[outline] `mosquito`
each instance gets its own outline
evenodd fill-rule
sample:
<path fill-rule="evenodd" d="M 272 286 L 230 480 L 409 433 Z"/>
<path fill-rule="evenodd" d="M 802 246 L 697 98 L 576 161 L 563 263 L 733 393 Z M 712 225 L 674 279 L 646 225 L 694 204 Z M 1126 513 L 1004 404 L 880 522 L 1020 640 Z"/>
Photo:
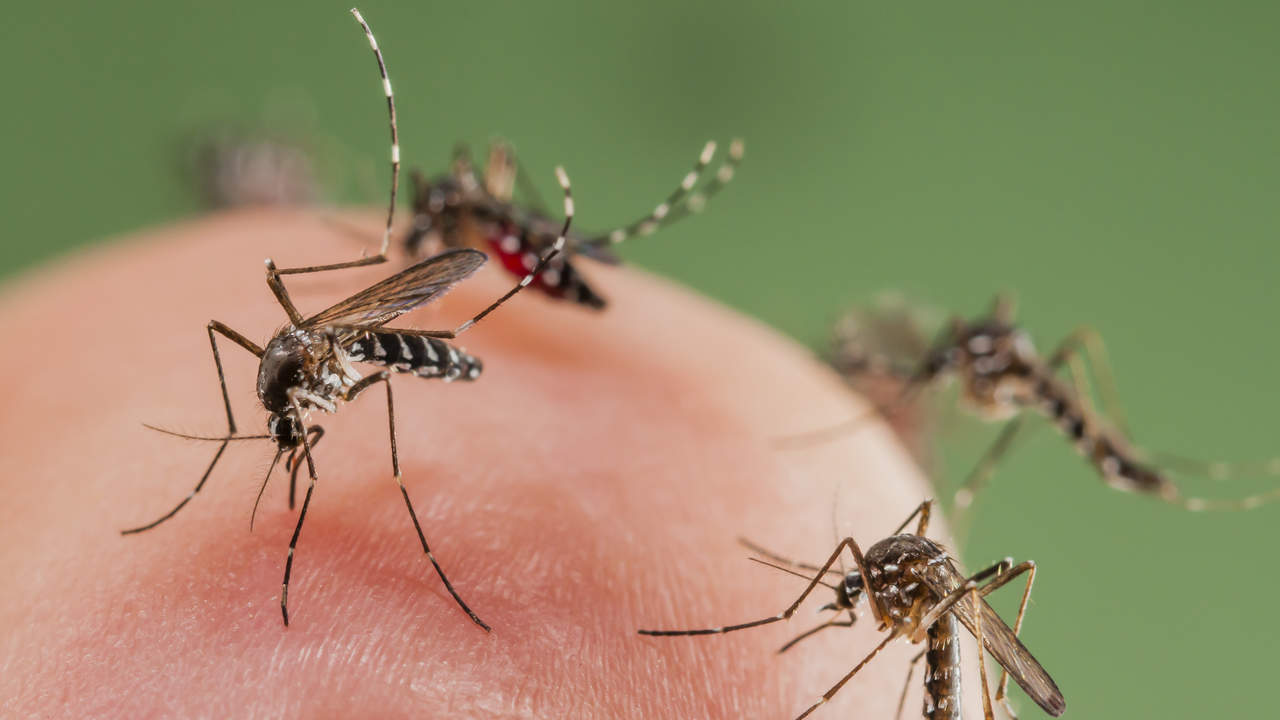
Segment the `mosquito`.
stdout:
<path fill-rule="evenodd" d="M 452 249 L 424 260 L 365 289 L 310 317 L 302 316 L 290 298 L 281 277 L 285 274 L 373 264 L 364 260 L 310 268 L 278 269 L 270 258 L 266 262 L 266 283 L 289 320 L 263 347 L 218 320 L 209 321 L 207 330 L 227 419 L 227 435 L 214 437 L 194 436 L 153 428 L 179 437 L 220 443 L 215 455 L 191 493 L 166 514 L 147 525 L 122 531 L 126 535 L 147 531 L 170 519 L 200 492 L 230 442 L 242 440 L 272 440 L 278 449 L 262 483 L 263 489 L 284 453 L 294 478 L 304 460 L 310 480 L 289 545 L 280 601 L 284 625 L 289 625 L 288 591 L 296 546 L 318 477 L 312 451 L 325 432 L 321 426 L 307 423 L 313 409 L 331 413 L 379 382 L 385 385 L 392 470 L 425 553 L 450 595 L 475 624 L 487 631 L 491 629 L 471 610 L 454 588 L 430 548 L 402 479 L 397 447 L 391 373 L 396 372 L 450 381 L 474 381 L 483 372 L 480 360 L 446 341 L 455 339 L 530 284 L 563 247 L 575 211 L 568 179 L 562 168 L 555 169 L 563 193 L 564 219 L 558 238 L 532 269 L 510 290 L 454 330 L 424 330 L 384 327 L 397 317 L 434 300 L 471 275 L 488 259 L 483 253 L 469 249 Z M 234 420 L 216 336 L 221 335 L 260 359 L 256 394 L 269 415 L 266 434 L 240 435 Z M 394 108 L 382 58 L 371 31 L 360 14 L 353 10 L 378 58 L 394 123 Z M 383 368 L 365 376 L 352 363 L 363 363 Z M 392 206 L 394 210 L 395 176 L 393 172 Z"/>
<path fill-rule="evenodd" d="M 1012 717 L 1016 717 L 1008 703 L 1007 688 L 1009 676 L 1048 714 L 1057 718 L 1065 711 L 1065 700 L 1052 678 L 1019 640 L 1036 571 L 1033 560 L 1015 564 L 1009 557 L 966 578 L 943 546 L 925 537 L 934 501 L 926 499 L 889 537 L 870 546 L 864 555 L 856 540 L 846 537 L 821 567 L 790 561 L 743 540 L 744 546 L 768 559 L 752 560 L 810 581 L 799 597 L 781 614 L 741 624 L 697 630 L 640 630 L 639 634 L 653 636 L 687 636 L 721 634 L 789 620 L 818 584 L 835 591 L 835 600 L 820 609 L 835 613 L 826 621 L 794 638 L 779 649 L 781 653 L 828 627 L 852 627 L 858 619 L 854 608 L 865 597 L 884 639 L 816 702 L 796 717 L 802 720 L 827 702 L 885 647 L 900 636 L 917 645 L 928 640 L 927 648 L 912 660 L 897 712 L 900 718 L 914 668 L 922 658 L 926 661 L 923 717 L 929 720 L 957 720 L 961 719 L 959 625 L 963 625 L 979 642 L 978 665 L 982 681 L 985 718 L 993 718 L 985 657 L 988 652 L 1004 668 L 994 700 Z M 1011 630 L 983 598 L 1025 573 L 1026 581 L 1015 625 Z M 857 567 L 847 572 L 834 568 L 847 547 Z M 914 534 L 902 532 L 915 519 L 919 518 Z M 837 576 L 836 585 L 823 580 L 828 574 Z"/>
<path fill-rule="evenodd" d="M 411 255 L 419 254 L 423 246 L 471 247 L 493 254 L 512 275 L 525 274 L 554 240 L 558 223 L 550 218 L 533 185 L 517 163 L 511 146 L 503 142 L 492 143 L 482 176 L 478 178 L 468 148 L 460 145 L 455 150 L 450 172 L 429 180 L 420 171 L 411 172 L 414 218 L 403 245 Z M 739 139 L 730 143 L 728 157 L 708 183 L 698 189 L 699 179 L 712 161 L 718 145 L 709 141 L 703 148 L 692 170 L 686 174 L 675 190 L 650 213 L 626 226 L 594 235 L 572 233 L 567 239 L 566 251 L 535 281 L 535 287 L 546 295 L 595 309 L 603 309 L 607 303 L 578 269 L 574 261 L 580 256 L 611 265 L 621 262 L 611 247 L 633 236 L 645 236 L 699 211 L 732 180 L 744 154 L 744 143 Z M 512 203 L 517 186 L 529 200 L 528 207 Z"/>
<path fill-rule="evenodd" d="M 1166 453 L 1152 453 L 1131 445 L 1102 339 L 1094 329 L 1082 326 L 1071 333 L 1046 357 L 1038 353 L 1029 335 L 1015 324 L 1013 303 L 1007 296 L 996 297 L 988 314 L 971 321 L 953 316 L 919 361 L 912 365 L 893 358 L 870 359 L 863 344 L 841 343 L 832 364 L 849 378 L 856 379 L 868 368 L 898 378 L 901 390 L 889 409 L 907 404 L 921 390 L 954 379 L 960 381 L 962 404 L 985 420 L 1006 422 L 1003 429 L 955 493 L 954 506 L 962 512 L 968 509 L 1033 414 L 1048 418 L 1110 487 L 1121 491 L 1146 495 L 1191 511 L 1251 509 L 1280 498 L 1280 488 L 1237 499 L 1209 499 L 1184 496 L 1172 476 L 1175 472 L 1221 478 L 1232 475 L 1280 473 L 1280 461 L 1274 460 L 1257 465 L 1209 463 Z M 793 446 L 838 436 L 868 419 L 863 415 L 834 427 L 785 439 L 784 445 Z M 1095 379 L 1106 413 L 1094 408 L 1090 372 Z"/>

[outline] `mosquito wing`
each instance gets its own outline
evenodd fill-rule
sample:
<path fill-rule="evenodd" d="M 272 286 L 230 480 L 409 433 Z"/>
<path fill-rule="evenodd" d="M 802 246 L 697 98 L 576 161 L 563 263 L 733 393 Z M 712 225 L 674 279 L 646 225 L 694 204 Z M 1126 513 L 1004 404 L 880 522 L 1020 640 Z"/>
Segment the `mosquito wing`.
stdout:
<path fill-rule="evenodd" d="M 443 252 L 420 262 L 304 320 L 303 327 L 346 326 L 377 327 L 440 296 L 456 283 L 469 276 L 487 260 L 485 254 L 472 249 L 456 249 Z"/>
<path fill-rule="evenodd" d="M 1065 711 L 1065 700 L 1054 681 L 997 613 L 984 600 L 976 599 L 978 607 L 975 612 L 975 598 L 967 596 L 955 604 L 952 611 L 970 633 L 976 635 L 976 618 L 981 617 L 984 644 L 987 650 L 1027 694 L 1035 702 L 1047 713 L 1057 718 Z M 930 564 L 924 580 L 939 597 L 946 595 L 963 584 L 966 580 L 950 562 Z"/>

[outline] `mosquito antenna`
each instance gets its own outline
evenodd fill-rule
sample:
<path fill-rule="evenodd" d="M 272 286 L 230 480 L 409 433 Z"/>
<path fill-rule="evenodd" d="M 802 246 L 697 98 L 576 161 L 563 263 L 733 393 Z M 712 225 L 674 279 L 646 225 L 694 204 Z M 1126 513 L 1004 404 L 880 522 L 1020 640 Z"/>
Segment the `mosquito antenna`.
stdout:
<path fill-rule="evenodd" d="M 772 562 L 763 559 L 752 557 L 747 558 L 752 561 L 797 577 L 810 581 L 814 581 L 814 578 Z M 816 582 L 834 591 L 839 589 L 837 587 L 819 579 Z"/>
<path fill-rule="evenodd" d="M 266 434 L 256 435 L 239 435 L 213 436 L 202 436 L 187 434 L 151 425 L 147 423 L 142 423 L 144 427 L 164 434 L 189 440 L 219 442 L 245 440 L 269 439 L 272 437 Z"/>
<path fill-rule="evenodd" d="M 392 88 L 383 56 L 371 29 L 358 9 L 352 7 L 350 11 L 365 32 L 368 41 L 377 61 L 388 108 L 391 143 L 390 159 L 391 163 L 391 184 L 389 204 L 386 223 L 379 256 L 385 256 L 388 250 L 391 236 L 397 195 L 400 164 L 400 150 L 396 112 Z"/>
<path fill-rule="evenodd" d="M 256 514 L 267 483 L 275 467 L 283 454 L 284 449 L 280 447 L 275 455 L 261 485 L 251 512 L 250 526 L 250 532 L 253 531 Z"/>

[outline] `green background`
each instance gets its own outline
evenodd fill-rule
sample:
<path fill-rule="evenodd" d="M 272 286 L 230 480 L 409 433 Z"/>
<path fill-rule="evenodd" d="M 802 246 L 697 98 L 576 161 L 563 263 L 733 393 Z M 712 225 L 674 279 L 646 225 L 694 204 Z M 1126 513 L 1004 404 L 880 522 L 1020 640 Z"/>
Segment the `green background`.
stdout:
<path fill-rule="evenodd" d="M 623 249 L 636 264 L 676 277 L 817 347 L 838 309 L 890 288 L 966 314 L 980 312 L 997 289 L 1017 290 L 1022 320 L 1046 349 L 1078 323 L 1094 324 L 1107 339 L 1130 420 L 1142 444 L 1200 457 L 1257 458 L 1275 452 L 1276 242 L 1280 218 L 1280 106 L 1277 102 L 1279 5 L 1264 3 L 938 3 L 889 8 L 861 3 L 693 2 L 365 3 L 395 80 L 406 162 L 441 170 L 455 139 L 481 146 L 495 133 L 511 139 L 546 191 L 556 162 L 571 170 L 583 227 L 604 227 L 629 218 L 667 190 L 706 138 L 747 137 L 747 160 L 738 179 L 702 216 Z M 195 130 L 228 123 L 295 132 L 319 148 L 334 202 L 376 204 L 384 198 L 385 117 L 369 52 L 345 5 L 316 3 L 290 8 L 227 1 L 189 7 L 157 3 L 28 5 L 8 14 L 0 39 L 8 102 L 0 120 L 4 163 L 0 273 L 4 276 L 101 238 L 195 213 L 198 200 L 178 171 L 182 142 Z M 1277 506 L 1241 514 L 1191 515 L 1146 499 L 1110 491 L 1052 431 L 1040 430 L 1005 463 L 982 502 L 967 554 L 974 567 L 1009 554 L 1042 566 L 1025 639 L 1064 688 L 1072 717 L 1206 718 L 1225 706 L 1241 717 L 1274 716 Z M 963 416 L 944 437 L 949 480 L 960 477 L 996 430 Z M 1191 487 L 1224 497 L 1269 485 L 1266 479 Z M 888 528 L 852 530 L 870 542 Z"/>

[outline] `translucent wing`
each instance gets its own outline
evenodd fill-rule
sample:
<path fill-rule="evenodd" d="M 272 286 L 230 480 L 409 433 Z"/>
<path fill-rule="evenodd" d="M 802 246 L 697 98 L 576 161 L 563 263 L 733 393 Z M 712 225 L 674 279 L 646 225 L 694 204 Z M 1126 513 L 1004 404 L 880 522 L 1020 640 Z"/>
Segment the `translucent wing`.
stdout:
<path fill-rule="evenodd" d="M 1021 688 L 1046 712 L 1055 717 L 1065 712 L 1065 700 L 1053 680 L 1002 619 L 985 601 L 978 599 L 976 603 L 980 606 L 976 612 L 974 597 L 965 597 L 954 605 L 953 612 L 969 632 L 976 635 L 976 618 L 980 614 L 985 647 Z M 930 564 L 925 573 L 925 581 L 940 598 L 961 586 L 966 580 L 950 562 Z"/>
<path fill-rule="evenodd" d="M 354 326 L 373 327 L 380 326 L 405 313 L 429 302 L 443 294 L 459 281 L 469 276 L 488 259 L 483 253 L 468 249 L 457 249 L 443 252 L 420 262 L 310 317 L 302 323 L 304 327 L 338 326 Z"/>

